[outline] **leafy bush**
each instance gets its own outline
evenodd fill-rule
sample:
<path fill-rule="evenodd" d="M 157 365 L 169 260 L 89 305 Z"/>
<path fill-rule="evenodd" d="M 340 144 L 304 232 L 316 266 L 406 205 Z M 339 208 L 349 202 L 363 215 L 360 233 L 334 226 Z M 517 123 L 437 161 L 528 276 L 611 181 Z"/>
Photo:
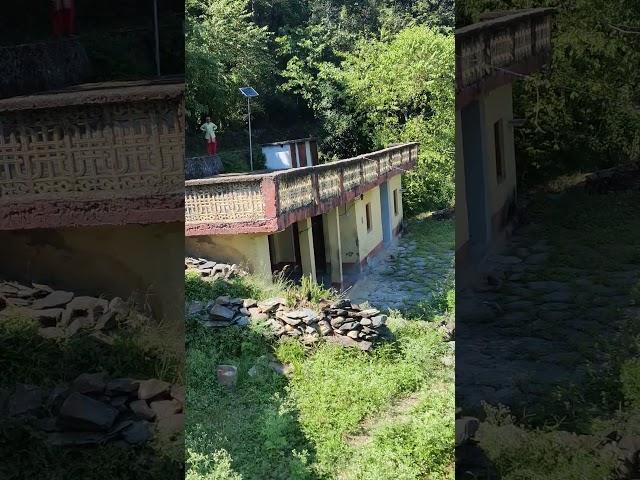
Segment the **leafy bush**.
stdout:
<path fill-rule="evenodd" d="M 626 361 L 621 368 L 621 376 L 620 378 L 624 397 L 632 409 L 636 409 L 640 408 L 640 359 L 635 358 Z"/>
<path fill-rule="evenodd" d="M 611 478 L 617 462 L 616 454 L 610 450 L 595 447 L 601 441 L 587 436 L 581 437 L 571 433 L 558 431 L 553 428 L 529 430 L 515 424 L 515 419 L 506 408 L 497 409 L 486 405 L 487 421 L 482 423 L 476 437 L 479 441 L 480 446 L 490 459 L 500 478 L 506 480 L 599 480 Z"/>
<path fill-rule="evenodd" d="M 211 454 L 204 454 L 189 450 L 187 452 L 188 456 L 187 458 L 189 467 L 186 473 L 185 480 L 242 480 L 242 476 L 234 471 L 231 464 L 232 458 L 226 450 L 222 449 L 216 451 Z"/>

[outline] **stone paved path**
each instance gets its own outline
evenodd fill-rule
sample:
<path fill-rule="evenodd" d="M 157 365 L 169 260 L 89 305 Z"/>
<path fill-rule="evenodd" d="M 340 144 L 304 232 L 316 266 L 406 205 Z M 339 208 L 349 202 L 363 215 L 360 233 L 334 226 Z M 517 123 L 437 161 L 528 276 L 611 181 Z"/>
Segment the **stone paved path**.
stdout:
<path fill-rule="evenodd" d="M 516 231 L 504 253 L 489 258 L 487 269 L 494 279 L 471 291 L 457 293 L 457 355 L 456 386 L 457 404 L 470 410 L 479 407 L 481 400 L 494 404 L 501 403 L 513 407 L 536 406 L 563 392 L 565 399 L 576 395 L 565 393 L 589 380 L 590 375 L 605 371 L 608 360 L 602 344 L 620 337 L 623 321 L 619 310 L 629 304 L 629 291 L 639 278 L 640 264 L 622 264 L 614 271 L 603 272 L 586 262 L 579 268 L 554 263 L 554 248 L 544 237 L 541 226 L 534 224 Z"/>
<path fill-rule="evenodd" d="M 435 293 L 440 291 L 446 278 L 453 275 L 454 269 L 453 230 L 452 220 L 424 220 L 411 222 L 407 235 L 400 238 L 396 245 L 381 253 L 366 269 L 361 278 L 346 294 L 356 303 L 368 301 L 370 305 L 383 309 L 409 309 L 421 302 L 428 301 Z"/>

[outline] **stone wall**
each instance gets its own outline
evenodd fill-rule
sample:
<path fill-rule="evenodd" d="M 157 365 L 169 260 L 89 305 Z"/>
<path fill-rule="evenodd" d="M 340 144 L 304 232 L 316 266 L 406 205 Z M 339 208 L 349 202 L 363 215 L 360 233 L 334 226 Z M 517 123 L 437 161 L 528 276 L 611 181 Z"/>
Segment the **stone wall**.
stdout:
<path fill-rule="evenodd" d="M 218 155 L 214 156 L 189 157 L 185 158 L 185 180 L 204 178 L 207 178 L 219 174 L 223 172 L 223 164 Z"/>
<path fill-rule="evenodd" d="M 71 85 L 80 83 L 86 79 L 89 73 L 89 62 L 86 52 L 77 39 L 64 39 L 45 42 L 0 48 L 0 55 L 3 59 L 0 63 L 0 98 L 27 94 L 37 92 L 58 89 Z"/>

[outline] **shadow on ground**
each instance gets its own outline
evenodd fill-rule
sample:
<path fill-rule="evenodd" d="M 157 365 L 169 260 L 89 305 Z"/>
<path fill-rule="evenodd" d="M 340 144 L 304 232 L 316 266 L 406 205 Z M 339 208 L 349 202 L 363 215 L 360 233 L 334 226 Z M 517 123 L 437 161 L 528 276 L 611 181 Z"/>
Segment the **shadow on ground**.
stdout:
<path fill-rule="evenodd" d="M 320 479 L 311 467 L 315 457 L 314 449 L 302 431 L 297 418 L 298 412 L 286 398 L 287 377 L 274 371 L 268 364 L 272 361 L 270 344 L 260 333 L 248 328 L 231 327 L 212 331 L 194 320 L 188 322 L 187 339 L 187 411 L 186 434 L 187 458 L 190 474 L 195 478 L 210 478 L 216 474 L 241 475 L 243 479 Z M 216 380 L 216 366 L 222 364 L 235 365 L 238 370 L 237 385 L 232 389 L 222 386 Z M 223 473 L 221 461 L 213 461 L 214 453 L 225 451 L 231 459 L 229 471 Z"/>
<path fill-rule="evenodd" d="M 457 395 L 460 406 L 477 410 L 482 400 L 510 406 L 515 413 L 528 415 L 533 423 L 542 424 L 555 418 L 563 418 L 566 423 L 580 423 L 593 415 L 615 409 L 621 398 L 616 386 L 620 361 L 629 356 L 638 327 L 625 318 L 624 308 L 629 305 L 631 287 L 640 280 L 640 218 L 637 214 L 640 192 L 627 192 L 592 196 L 579 187 L 559 194 L 537 196 L 529 211 L 530 222 L 516 229 L 504 253 L 489 258 L 490 281 L 458 295 L 459 303 L 457 329 L 458 347 Z"/>

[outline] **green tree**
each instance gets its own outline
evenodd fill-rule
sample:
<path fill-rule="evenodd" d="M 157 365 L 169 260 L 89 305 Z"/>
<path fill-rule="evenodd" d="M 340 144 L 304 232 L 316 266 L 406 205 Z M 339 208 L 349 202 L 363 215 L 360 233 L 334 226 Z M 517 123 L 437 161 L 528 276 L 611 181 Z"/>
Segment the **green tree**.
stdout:
<path fill-rule="evenodd" d="M 367 129 L 371 132 L 374 147 L 381 148 L 393 143 L 411 141 L 418 141 L 421 147 L 418 166 L 405 176 L 405 202 L 410 213 L 432 208 L 442 208 L 452 204 L 454 191 L 455 102 L 454 89 L 454 36 L 441 33 L 433 29 L 418 26 L 404 29 L 389 41 L 361 42 L 353 53 L 347 56 L 341 67 L 339 76 L 344 84 L 347 96 L 354 99 L 360 112 L 365 116 Z"/>
<path fill-rule="evenodd" d="M 526 127 L 518 130 L 519 171 L 535 182 L 551 175 L 574 170 L 606 167 L 617 163 L 640 160 L 640 114 L 638 93 L 640 85 L 640 13 L 634 0 L 577 0 L 570 2 L 555 0 L 466 0 L 456 3 L 457 17 L 462 23 L 477 21 L 479 14 L 485 11 L 545 6 L 556 7 L 552 37 L 553 52 L 550 64 L 544 71 L 516 84 L 514 110 L 528 120 Z"/>
<path fill-rule="evenodd" d="M 270 34 L 265 27 L 258 27 L 251 19 L 251 15 L 244 0 L 186 0 L 186 34 L 185 42 L 187 86 L 186 97 L 187 117 L 193 121 L 200 120 L 204 114 L 209 113 L 216 121 L 228 124 L 239 123 L 244 113 L 245 104 L 237 89 L 249 83 L 257 88 L 272 84 L 274 80 L 274 58 L 269 48 L 270 42 Z"/>

